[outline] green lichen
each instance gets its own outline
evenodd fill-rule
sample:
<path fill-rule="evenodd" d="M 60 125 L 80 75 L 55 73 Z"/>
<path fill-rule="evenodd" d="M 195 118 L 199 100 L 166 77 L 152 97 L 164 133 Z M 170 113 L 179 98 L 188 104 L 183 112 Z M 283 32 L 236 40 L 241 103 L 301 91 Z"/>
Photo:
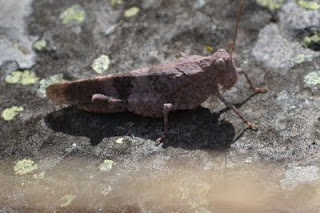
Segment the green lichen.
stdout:
<path fill-rule="evenodd" d="M 62 13 L 61 12 L 60 18 L 64 24 L 67 24 L 73 22 L 78 23 L 82 23 L 85 19 L 86 14 L 83 8 L 80 6 L 76 4 L 77 5 L 74 5 L 69 8 Z"/>
<path fill-rule="evenodd" d="M 101 163 L 99 167 L 100 171 L 110 171 L 108 170 L 112 169 L 113 165 L 114 165 L 114 161 L 107 159 L 102 162 L 104 163 Z"/>
<path fill-rule="evenodd" d="M 105 186 L 102 192 L 101 190 L 101 194 L 105 197 L 112 191 L 112 187 L 110 186 L 109 185 L 106 189 Z"/>
<path fill-rule="evenodd" d="M 214 50 L 215 49 L 211 46 L 210 45 L 206 45 L 205 48 L 208 52 L 213 52 Z"/>
<path fill-rule="evenodd" d="M 34 84 L 38 82 L 39 78 L 37 77 L 35 73 L 29 70 L 24 70 L 20 71 L 14 71 L 10 73 L 10 74 L 6 76 L 5 81 L 8 83 L 14 84 L 15 83 L 26 85 Z"/>
<path fill-rule="evenodd" d="M 95 72 L 96 72 L 100 74 L 104 73 L 105 71 L 109 69 L 110 64 L 110 60 L 108 55 L 103 55 L 99 56 L 97 59 L 96 58 L 93 62 L 91 66 Z"/>
<path fill-rule="evenodd" d="M 190 189 L 185 187 L 180 187 L 179 190 L 178 194 L 181 200 L 187 200 L 189 198 L 190 194 Z"/>
<path fill-rule="evenodd" d="M 40 174 L 34 174 L 33 177 L 35 179 L 43 179 L 45 175 L 45 172 L 41 172 Z"/>
<path fill-rule="evenodd" d="M 320 1 L 318 0 L 298 0 L 298 4 L 300 7 L 312 10 L 316 10 L 320 8 Z"/>
<path fill-rule="evenodd" d="M 40 85 L 40 89 L 39 87 L 38 91 L 42 97 L 46 97 L 46 88 L 52 84 L 62 82 L 63 80 L 63 74 L 58 74 L 54 75 L 46 79 L 42 79 L 39 83 Z"/>
<path fill-rule="evenodd" d="M 119 144 L 123 144 L 124 142 L 124 138 L 118 138 L 115 143 Z"/>
<path fill-rule="evenodd" d="M 304 82 L 307 86 L 312 87 L 314 87 L 320 85 L 320 72 L 311 72 L 304 77 Z"/>
<path fill-rule="evenodd" d="M 25 109 L 21 106 L 13 106 L 9 108 L 7 108 L 4 110 L 3 110 L 2 114 L 2 118 L 7 121 L 10 121 L 11 120 L 21 112 Z"/>
<path fill-rule="evenodd" d="M 315 51 L 320 50 L 320 32 L 316 33 L 314 33 L 311 35 L 306 36 L 303 41 L 303 46 L 315 50 Z"/>
<path fill-rule="evenodd" d="M 134 6 L 135 7 L 132 7 L 124 11 L 124 16 L 127 17 L 132 17 L 136 15 L 140 12 L 140 9 L 139 8 Z"/>
<path fill-rule="evenodd" d="M 183 201 L 187 203 L 191 209 L 197 209 L 202 207 L 208 205 L 208 203 L 207 196 L 210 188 L 209 184 L 205 183 L 199 183 L 194 187 L 190 188 L 184 187 L 180 187 L 178 193 L 179 198 Z"/>
<path fill-rule="evenodd" d="M 111 0 L 111 6 L 115 7 L 116 6 L 123 4 L 123 0 Z"/>
<path fill-rule="evenodd" d="M 282 4 L 283 6 L 284 0 L 256 0 L 257 3 L 262 6 L 267 8 L 272 11 L 274 11 L 280 8 L 281 8 Z"/>
<path fill-rule="evenodd" d="M 200 207 L 198 208 L 193 212 L 198 213 L 212 213 L 210 210 L 204 207 Z"/>
<path fill-rule="evenodd" d="M 38 51 L 40 51 L 46 48 L 47 46 L 47 41 L 44 39 L 42 39 L 37 41 L 33 44 L 33 48 Z"/>
<path fill-rule="evenodd" d="M 312 56 L 311 55 L 299 54 L 297 56 L 292 59 L 294 63 L 299 64 L 301 64 L 307 61 L 311 61 L 312 60 Z"/>
<path fill-rule="evenodd" d="M 25 159 L 18 161 L 14 166 L 14 170 L 15 174 L 22 175 L 24 175 L 30 173 L 35 170 L 38 169 L 38 165 L 33 161 L 30 159 L 25 158 Z"/>
<path fill-rule="evenodd" d="M 72 194 L 68 194 L 64 196 L 60 199 L 66 202 L 64 202 L 64 203 L 60 205 L 60 207 L 64 207 L 69 206 L 76 197 L 76 196 Z"/>

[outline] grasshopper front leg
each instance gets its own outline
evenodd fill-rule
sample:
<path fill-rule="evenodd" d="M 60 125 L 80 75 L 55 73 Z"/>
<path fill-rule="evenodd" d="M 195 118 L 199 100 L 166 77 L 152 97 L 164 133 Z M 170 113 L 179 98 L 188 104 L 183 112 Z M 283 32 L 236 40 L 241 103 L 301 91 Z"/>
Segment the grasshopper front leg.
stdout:
<path fill-rule="evenodd" d="M 237 68 L 237 72 L 240 74 L 243 74 L 244 75 L 252 90 L 256 93 L 263 93 L 267 92 L 267 89 L 265 88 L 261 88 L 255 87 L 255 86 L 252 81 L 249 77 L 247 73 L 241 68 Z"/>
<path fill-rule="evenodd" d="M 228 102 L 225 98 L 221 96 L 219 92 L 216 95 L 226 106 L 234 111 L 243 121 L 247 124 L 248 128 L 255 130 L 256 130 L 260 127 L 248 121 L 237 109 L 232 103 Z"/>

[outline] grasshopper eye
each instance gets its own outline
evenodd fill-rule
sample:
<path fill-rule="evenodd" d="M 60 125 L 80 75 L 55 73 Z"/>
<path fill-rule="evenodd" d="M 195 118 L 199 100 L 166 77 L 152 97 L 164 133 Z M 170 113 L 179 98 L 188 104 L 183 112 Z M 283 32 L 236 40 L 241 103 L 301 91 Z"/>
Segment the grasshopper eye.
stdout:
<path fill-rule="evenodd" d="M 223 58 L 219 58 L 215 61 L 215 65 L 221 67 L 225 66 L 225 60 Z"/>

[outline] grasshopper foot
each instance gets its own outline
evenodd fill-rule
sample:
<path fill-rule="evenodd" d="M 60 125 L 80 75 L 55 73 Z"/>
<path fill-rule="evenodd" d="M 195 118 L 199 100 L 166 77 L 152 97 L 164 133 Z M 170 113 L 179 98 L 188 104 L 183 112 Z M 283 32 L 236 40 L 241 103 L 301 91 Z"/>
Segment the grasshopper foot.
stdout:
<path fill-rule="evenodd" d="M 166 135 L 162 135 L 162 136 L 157 139 L 156 139 L 155 143 L 157 144 L 155 145 L 158 145 L 164 141 L 166 137 Z"/>
<path fill-rule="evenodd" d="M 259 126 L 249 122 L 247 122 L 248 128 L 253 130 L 256 131 L 259 129 Z"/>
<path fill-rule="evenodd" d="M 267 92 L 267 88 L 255 88 L 255 93 L 266 93 Z"/>

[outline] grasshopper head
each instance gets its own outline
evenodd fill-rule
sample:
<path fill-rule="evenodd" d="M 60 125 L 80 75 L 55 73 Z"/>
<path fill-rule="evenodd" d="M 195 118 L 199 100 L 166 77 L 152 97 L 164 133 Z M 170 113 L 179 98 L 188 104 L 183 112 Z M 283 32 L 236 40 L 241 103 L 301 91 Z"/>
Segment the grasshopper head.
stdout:
<path fill-rule="evenodd" d="M 238 70 L 234 62 L 232 57 L 232 53 L 234 49 L 237 33 L 238 26 L 240 19 L 240 15 L 243 8 L 244 2 L 244 0 L 241 0 L 240 6 L 238 12 L 237 20 L 235 30 L 233 41 L 230 45 L 230 55 L 226 50 L 222 49 L 219 49 L 218 51 L 213 54 L 212 60 L 212 64 L 214 67 L 215 74 L 214 76 L 214 80 L 218 83 L 223 86 L 224 89 L 228 89 L 230 88 L 236 83 L 238 74 Z"/>
<path fill-rule="evenodd" d="M 227 51 L 223 49 L 219 49 L 218 51 L 214 53 L 211 60 L 212 60 L 212 64 L 215 75 L 214 80 L 218 83 L 223 86 L 224 89 L 229 89 L 236 83 L 238 74 L 237 69 L 234 63 L 234 62 Z"/>

